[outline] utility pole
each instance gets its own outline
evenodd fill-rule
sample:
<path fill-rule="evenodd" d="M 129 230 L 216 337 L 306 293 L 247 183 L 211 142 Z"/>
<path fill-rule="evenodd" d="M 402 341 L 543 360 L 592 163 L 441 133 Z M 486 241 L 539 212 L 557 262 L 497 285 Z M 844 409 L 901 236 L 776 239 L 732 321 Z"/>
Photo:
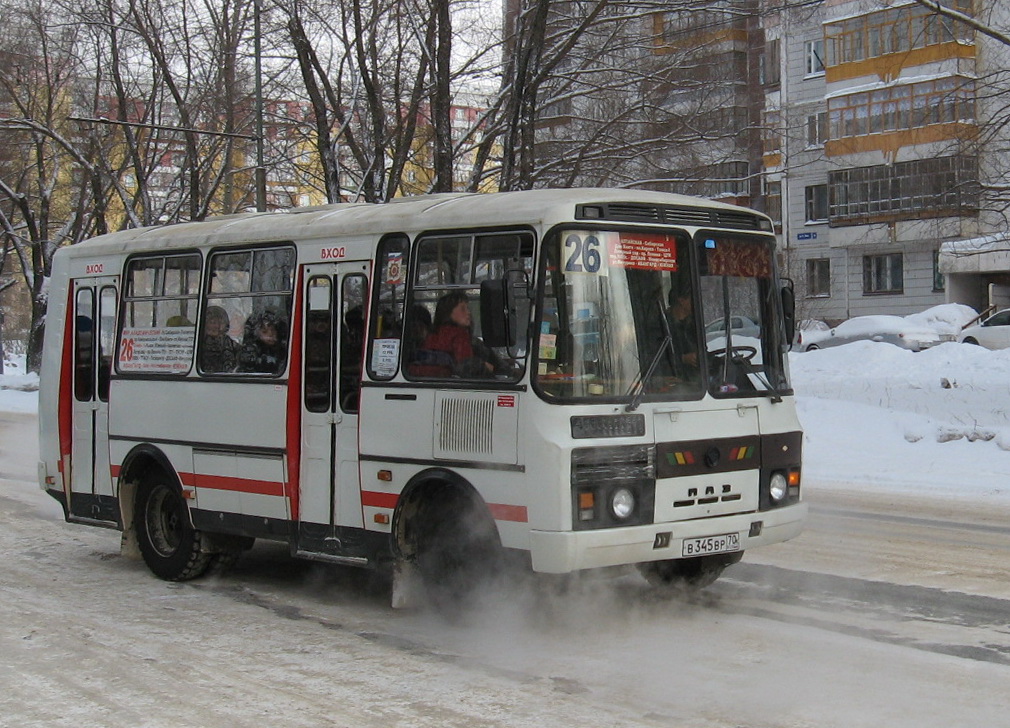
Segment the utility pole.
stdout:
<path fill-rule="evenodd" d="M 254 0 L 254 52 L 255 74 L 256 157 L 255 176 L 256 210 L 262 212 L 266 211 L 266 172 L 264 156 L 264 108 L 262 78 L 261 0 Z"/>

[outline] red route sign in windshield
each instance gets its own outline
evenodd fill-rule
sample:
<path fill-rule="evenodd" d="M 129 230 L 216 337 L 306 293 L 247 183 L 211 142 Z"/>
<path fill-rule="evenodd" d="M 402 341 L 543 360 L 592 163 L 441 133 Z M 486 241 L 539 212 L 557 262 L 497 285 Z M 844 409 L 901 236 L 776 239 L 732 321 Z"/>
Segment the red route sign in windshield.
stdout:
<path fill-rule="evenodd" d="M 676 239 L 671 235 L 636 233 L 622 233 L 609 239 L 609 266 L 636 269 L 666 271 L 678 271 L 676 244 Z"/>

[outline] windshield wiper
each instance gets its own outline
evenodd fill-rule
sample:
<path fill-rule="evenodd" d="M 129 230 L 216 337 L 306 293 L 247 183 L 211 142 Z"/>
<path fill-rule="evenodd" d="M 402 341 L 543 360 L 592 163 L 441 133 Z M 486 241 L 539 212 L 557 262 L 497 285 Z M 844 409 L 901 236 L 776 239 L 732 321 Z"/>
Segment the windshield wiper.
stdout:
<path fill-rule="evenodd" d="M 643 374 L 641 370 L 626 394 L 630 395 L 634 392 L 632 399 L 625 407 L 625 412 L 634 412 L 640 405 L 641 399 L 644 395 L 646 383 L 650 380 L 663 355 L 668 347 L 673 354 L 673 339 L 663 302 L 662 294 L 658 299 L 660 318 L 664 331 L 664 337 L 657 351 L 652 358 L 649 365 Z"/>

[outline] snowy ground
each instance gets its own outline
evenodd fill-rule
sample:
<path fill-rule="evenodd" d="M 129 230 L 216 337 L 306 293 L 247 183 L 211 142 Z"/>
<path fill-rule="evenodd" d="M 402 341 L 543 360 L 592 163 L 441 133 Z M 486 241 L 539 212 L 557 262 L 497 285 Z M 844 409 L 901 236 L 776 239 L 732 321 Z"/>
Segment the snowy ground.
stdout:
<path fill-rule="evenodd" d="M 1010 558 L 1006 525 L 1010 490 L 1002 484 L 1010 467 L 1010 354 L 949 343 L 915 355 L 885 344 L 863 343 L 789 356 L 806 440 L 804 482 L 812 504 L 810 527 L 796 540 L 750 553 L 735 573 L 699 599 L 672 603 L 656 598 L 639 578 L 591 581 L 530 607 L 539 590 L 506 599 L 464 625 L 448 625 L 428 614 L 388 610 L 388 598 L 365 587 L 362 573 L 289 559 L 285 547 L 267 542 L 247 555 L 231 578 L 176 584 L 161 582 L 119 554 L 117 533 L 63 523 L 58 505 L 34 486 L 36 377 L 13 372 L 0 379 L 0 619 L 0 726 L 65 726 L 69 728 L 177 728 L 335 725 L 362 728 L 538 728 L 560 726 L 688 728 L 932 728 L 1005 724 L 1010 705 L 1006 695 Z M 917 491 L 937 497 L 929 505 L 907 496 Z M 946 518 L 958 518 L 969 531 L 955 532 Z M 949 509 L 950 496 L 967 498 L 963 508 Z M 867 501 L 880 506 L 869 518 L 862 509 Z"/>

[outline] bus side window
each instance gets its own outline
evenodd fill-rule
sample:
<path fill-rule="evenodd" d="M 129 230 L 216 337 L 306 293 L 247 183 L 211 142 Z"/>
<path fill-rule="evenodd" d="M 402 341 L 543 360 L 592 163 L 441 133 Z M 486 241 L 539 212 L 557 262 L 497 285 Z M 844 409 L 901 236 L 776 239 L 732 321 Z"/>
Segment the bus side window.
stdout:
<path fill-rule="evenodd" d="M 94 397 L 94 349 L 95 345 L 94 336 L 95 325 L 94 318 L 94 291 L 90 288 L 81 288 L 77 293 L 75 301 L 74 378 L 74 388 L 76 399 L 80 401 L 91 401 Z"/>
<path fill-rule="evenodd" d="M 204 374 L 225 374 L 233 372 L 244 374 L 281 376 L 286 369 L 290 327 L 290 316 L 296 257 L 294 248 L 285 245 L 278 247 L 215 251 L 210 258 L 210 273 L 206 305 L 223 311 L 217 315 L 222 322 L 228 320 L 223 333 L 215 333 L 217 344 L 213 343 L 205 319 L 198 360 L 208 365 L 200 370 Z M 226 363 L 213 356 L 218 348 L 233 348 L 222 336 L 226 336 L 238 344 L 233 360 L 229 356 Z"/>
<path fill-rule="evenodd" d="M 330 409 L 332 395 L 331 391 L 333 346 L 332 307 L 332 286 L 329 276 L 317 276 L 310 279 L 308 286 L 307 307 L 305 328 L 304 393 L 305 407 L 310 412 L 324 412 Z"/>
<path fill-rule="evenodd" d="M 201 257 L 197 252 L 163 255 L 145 255 L 128 261 L 123 287 L 123 312 L 118 341 L 117 372 L 122 373 L 142 373 L 163 376 L 185 376 L 192 366 L 196 327 L 194 323 L 199 301 Z M 115 290 L 110 288 L 108 295 L 103 288 L 103 306 L 108 305 L 110 315 L 115 313 Z"/>
<path fill-rule="evenodd" d="M 342 321 L 340 337 L 340 370 L 339 389 L 340 405 L 342 410 L 349 413 L 357 412 L 362 368 L 362 352 L 364 341 L 364 309 L 367 281 L 365 275 L 350 275 L 343 278 L 341 301 Z"/>
<path fill-rule="evenodd" d="M 532 234 L 525 231 L 504 231 L 494 233 L 431 235 L 421 238 L 416 245 L 413 285 L 405 325 L 409 333 L 404 342 L 405 376 L 411 379 L 515 379 L 521 374 L 526 347 L 525 340 L 514 347 L 511 355 L 505 347 L 494 349 L 485 344 L 481 330 L 481 282 L 491 280 L 502 280 L 510 270 L 529 280 L 532 275 L 534 242 Z M 517 326 L 525 332 L 530 312 L 528 302 L 518 299 L 522 309 L 516 314 Z"/>
<path fill-rule="evenodd" d="M 107 402 L 109 398 L 109 384 L 115 349 L 115 338 L 117 295 L 116 289 L 112 287 L 103 287 L 99 295 L 99 313 L 98 320 L 99 324 L 98 335 L 98 396 L 101 401 Z"/>
<path fill-rule="evenodd" d="M 396 373 L 399 362 L 403 324 L 404 304 L 406 281 L 408 240 L 404 235 L 392 235 L 380 241 L 377 251 L 370 322 L 371 329 L 368 356 L 368 372 L 374 379 L 391 379 Z"/>

